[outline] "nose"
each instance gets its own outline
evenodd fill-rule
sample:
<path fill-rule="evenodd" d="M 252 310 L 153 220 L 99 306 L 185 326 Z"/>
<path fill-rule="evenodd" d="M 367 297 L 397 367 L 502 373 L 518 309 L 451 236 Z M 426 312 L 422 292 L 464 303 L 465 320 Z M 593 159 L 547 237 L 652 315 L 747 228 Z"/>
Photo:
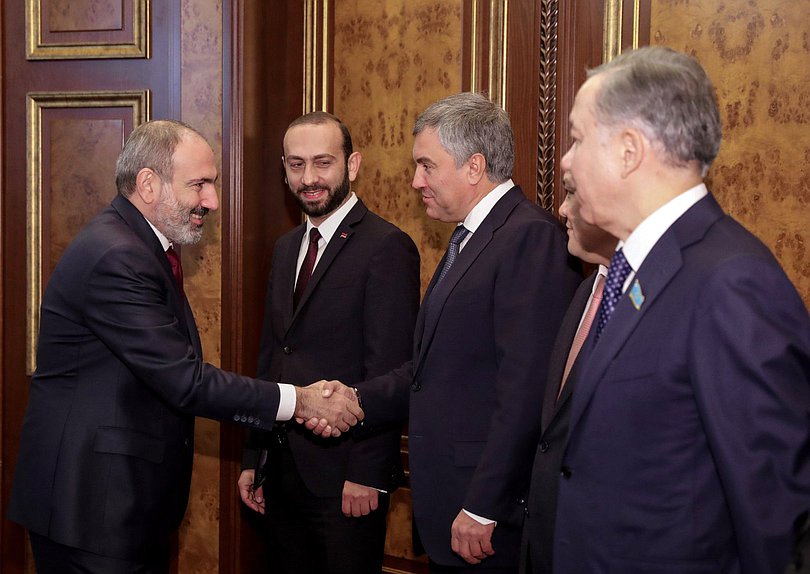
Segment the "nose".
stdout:
<path fill-rule="evenodd" d="M 559 215 L 565 219 L 568 219 L 569 198 L 569 194 L 566 194 L 559 208 Z"/>
<path fill-rule="evenodd" d="M 304 164 L 303 172 L 301 178 L 301 183 L 304 185 L 311 185 L 317 182 L 318 178 L 315 168 L 313 164 L 309 162 Z"/>
<path fill-rule="evenodd" d="M 426 187 L 424 177 L 420 172 L 419 166 L 417 166 L 412 180 L 412 184 L 411 184 L 413 188 L 418 190 Z"/>
<path fill-rule="evenodd" d="M 561 159 L 560 165 L 562 172 L 570 171 L 571 155 L 572 147 L 569 147 L 565 154 Z"/>
<path fill-rule="evenodd" d="M 200 205 L 207 208 L 211 211 L 217 211 L 219 204 L 216 186 L 212 183 L 208 183 L 204 185 L 201 197 Z"/>

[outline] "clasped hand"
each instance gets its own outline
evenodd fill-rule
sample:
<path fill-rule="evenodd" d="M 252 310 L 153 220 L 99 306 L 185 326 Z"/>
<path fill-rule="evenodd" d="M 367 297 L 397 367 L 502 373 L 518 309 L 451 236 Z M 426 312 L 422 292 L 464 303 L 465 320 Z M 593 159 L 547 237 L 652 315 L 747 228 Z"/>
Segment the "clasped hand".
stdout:
<path fill-rule="evenodd" d="M 306 427 L 315 434 L 324 437 L 337 437 L 364 419 L 364 414 L 358 403 L 354 390 L 337 381 L 328 381 L 322 380 L 305 387 L 296 387 L 296 399 L 295 418 L 300 423 L 306 423 Z"/>

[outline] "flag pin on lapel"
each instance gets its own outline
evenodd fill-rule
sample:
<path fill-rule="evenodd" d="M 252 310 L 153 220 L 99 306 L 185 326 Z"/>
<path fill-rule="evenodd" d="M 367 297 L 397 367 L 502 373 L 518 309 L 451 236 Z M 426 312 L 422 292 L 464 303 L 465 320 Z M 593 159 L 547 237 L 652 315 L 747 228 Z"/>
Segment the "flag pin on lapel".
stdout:
<path fill-rule="evenodd" d="M 640 310 L 641 307 L 645 299 L 641 286 L 638 280 L 639 279 L 635 279 L 629 291 L 629 296 L 636 310 Z"/>
<path fill-rule="evenodd" d="M 340 237 L 341 239 L 345 239 L 348 236 L 346 232 L 341 232 Z"/>

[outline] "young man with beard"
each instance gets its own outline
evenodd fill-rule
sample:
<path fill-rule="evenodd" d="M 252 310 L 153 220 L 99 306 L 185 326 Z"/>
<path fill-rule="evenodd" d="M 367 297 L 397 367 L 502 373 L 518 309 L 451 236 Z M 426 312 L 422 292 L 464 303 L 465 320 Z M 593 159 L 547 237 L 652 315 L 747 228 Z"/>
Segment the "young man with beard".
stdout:
<path fill-rule="evenodd" d="M 8 517 L 28 528 L 38 573 L 149 574 L 168 573 L 170 537 L 180 524 L 187 504 L 192 466 L 195 415 L 239 422 L 254 428 L 272 428 L 273 421 L 312 415 L 331 418 L 345 431 L 360 412 L 351 389 L 344 388 L 337 402 L 322 400 L 320 390 L 272 384 L 226 372 L 203 362 L 201 345 L 192 312 L 184 295 L 178 257 L 172 245 L 195 243 L 201 236 L 204 217 L 219 206 L 215 186 L 217 172 L 211 148 L 201 135 L 182 123 L 165 120 L 142 124 L 129 137 L 116 165 L 117 197 L 77 235 L 54 270 L 42 299 L 36 374 L 32 378 Z"/>
<path fill-rule="evenodd" d="M 266 302 L 264 327 L 258 367 L 258 377 L 301 385 L 323 378 L 338 378 L 348 385 L 384 373 L 403 362 L 409 355 L 419 299 L 419 255 L 413 241 L 403 232 L 369 211 L 350 189 L 359 171 L 361 155 L 353 150 L 348 128 L 337 118 L 325 112 L 312 112 L 293 121 L 285 134 L 283 162 L 289 187 L 307 217 L 307 221 L 279 239 L 275 245 Z M 361 574 L 381 571 L 389 493 L 396 487 L 399 473 L 399 425 L 391 425 L 361 439 L 349 434 L 337 440 L 322 440 L 297 425 L 279 425 L 270 433 L 251 433 L 245 453 L 243 471 L 238 484 L 243 503 L 261 514 L 273 573 L 322 572 L 332 574 Z"/>

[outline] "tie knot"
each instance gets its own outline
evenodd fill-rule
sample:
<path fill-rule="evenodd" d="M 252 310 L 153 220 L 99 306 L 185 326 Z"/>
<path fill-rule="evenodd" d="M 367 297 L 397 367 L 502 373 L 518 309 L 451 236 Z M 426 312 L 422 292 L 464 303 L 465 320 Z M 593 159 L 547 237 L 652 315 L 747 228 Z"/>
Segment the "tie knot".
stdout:
<path fill-rule="evenodd" d="M 458 225 L 455 229 L 452 234 L 449 242 L 456 245 L 460 244 L 469 232 L 467 228 L 462 225 Z"/>
<path fill-rule="evenodd" d="M 310 237 L 309 239 L 310 243 L 317 243 L 320 239 L 322 237 L 318 229 L 319 228 L 313 227 L 310 231 Z"/>

